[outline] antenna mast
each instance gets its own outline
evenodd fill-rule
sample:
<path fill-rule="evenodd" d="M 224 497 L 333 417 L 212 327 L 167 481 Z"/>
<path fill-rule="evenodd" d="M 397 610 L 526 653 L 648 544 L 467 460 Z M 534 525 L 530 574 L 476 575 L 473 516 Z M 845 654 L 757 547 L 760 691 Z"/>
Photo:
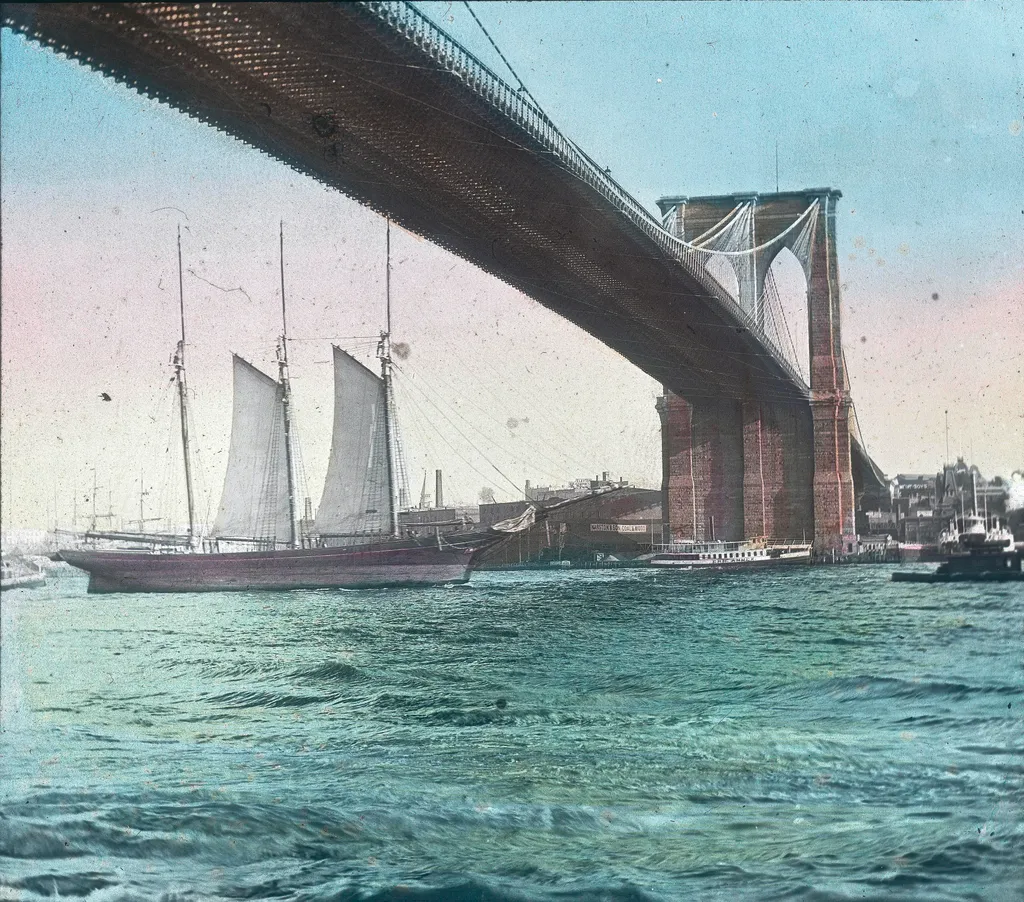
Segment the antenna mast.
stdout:
<path fill-rule="evenodd" d="M 391 327 L 390 267 L 390 217 L 386 221 L 386 264 L 385 277 L 386 299 L 386 331 L 382 331 L 377 351 L 381 366 L 381 374 L 385 392 L 384 415 L 387 473 L 387 485 L 390 504 L 390 532 L 393 537 L 399 536 L 399 502 L 397 489 L 396 472 L 395 445 L 393 433 L 394 425 L 394 410 L 392 376 L 392 365 L 390 349 Z"/>
<path fill-rule="evenodd" d="M 187 391 L 185 367 L 185 323 L 183 293 L 183 277 L 181 251 L 180 224 L 177 239 L 179 282 L 179 301 L 181 328 L 181 336 L 173 361 L 178 389 L 187 501 L 189 522 L 187 537 L 187 542 L 190 549 L 195 548 L 195 516 L 188 427 L 187 398 Z"/>
<path fill-rule="evenodd" d="M 391 332 L 391 306 L 390 283 L 390 217 L 386 218 L 386 263 L 385 276 L 386 298 L 386 331 L 389 336 Z"/>
<path fill-rule="evenodd" d="M 97 471 L 95 465 L 92 469 L 93 480 L 92 493 L 92 516 L 90 528 L 90 531 L 95 532 L 97 527 L 97 514 L 96 499 L 98 491 L 97 478 Z"/>
<path fill-rule="evenodd" d="M 948 408 L 945 412 L 945 431 L 946 453 L 946 463 L 948 466 L 950 460 L 949 449 L 949 435 L 948 412 Z"/>
<path fill-rule="evenodd" d="M 293 452 L 291 435 L 292 429 L 290 409 L 291 398 L 287 356 L 287 328 L 283 249 L 283 220 L 280 227 L 280 269 L 281 291 L 282 331 L 278 346 L 279 384 L 281 388 L 285 454 L 286 461 L 289 513 L 289 546 L 293 548 L 299 547 L 301 543 L 300 531 L 297 524 L 297 508 Z"/>

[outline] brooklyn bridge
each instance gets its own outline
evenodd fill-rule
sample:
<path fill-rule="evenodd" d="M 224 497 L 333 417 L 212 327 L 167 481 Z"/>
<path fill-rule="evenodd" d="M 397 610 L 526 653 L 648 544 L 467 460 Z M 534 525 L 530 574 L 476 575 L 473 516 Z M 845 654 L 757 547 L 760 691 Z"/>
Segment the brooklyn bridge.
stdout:
<path fill-rule="evenodd" d="M 882 479 L 858 438 L 844 358 L 835 212 L 839 191 L 825 187 L 785 193 L 663 198 L 655 217 L 555 126 L 526 91 L 504 81 L 413 7 L 400 1 L 320 4 L 252 3 L 4 4 L 3 25 L 225 132 L 373 209 L 501 279 L 596 337 L 662 384 L 663 514 L 674 538 L 813 537 L 819 550 L 838 549 L 853 535 L 856 496 Z M 769 271 L 784 249 L 795 256 L 806 277 L 809 362 L 804 370 Z"/>

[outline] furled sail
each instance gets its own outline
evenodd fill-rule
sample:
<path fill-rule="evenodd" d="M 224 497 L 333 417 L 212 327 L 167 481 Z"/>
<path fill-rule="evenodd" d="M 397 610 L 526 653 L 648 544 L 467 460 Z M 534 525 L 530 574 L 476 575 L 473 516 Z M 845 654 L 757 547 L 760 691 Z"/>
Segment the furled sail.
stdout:
<path fill-rule="evenodd" d="M 346 352 L 334 346 L 335 400 L 332 446 L 325 486 L 316 519 L 315 532 L 323 536 L 348 536 L 390 532 L 391 504 L 388 481 L 389 463 L 387 457 L 385 405 L 385 390 L 383 380 Z"/>
<path fill-rule="evenodd" d="M 214 527 L 214 535 L 221 538 L 260 539 L 282 544 L 292 541 L 284 425 L 283 390 L 279 382 L 266 375 L 235 354 L 233 360 L 234 385 L 232 425 L 227 469 L 221 502 Z"/>

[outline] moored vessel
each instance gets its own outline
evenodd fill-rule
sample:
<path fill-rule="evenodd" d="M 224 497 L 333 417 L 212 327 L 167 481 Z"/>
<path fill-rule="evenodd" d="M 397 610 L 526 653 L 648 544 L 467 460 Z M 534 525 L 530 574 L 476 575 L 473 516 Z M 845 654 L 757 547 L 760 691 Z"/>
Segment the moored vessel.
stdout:
<path fill-rule="evenodd" d="M 348 589 L 466 583 L 476 554 L 503 537 L 500 533 L 482 532 L 440 541 L 404 539 L 372 541 L 346 547 L 323 547 L 254 551 L 151 552 L 130 550 L 79 550 L 62 552 L 63 560 L 90 573 L 89 592 L 198 592 L 239 590 Z"/>
<path fill-rule="evenodd" d="M 533 508 L 520 517 L 480 530 L 427 537 L 402 536 L 400 529 L 396 423 L 391 377 L 390 224 L 388 228 L 387 327 L 381 334 L 376 353 L 381 367 L 379 376 L 342 349 L 334 346 L 334 426 L 325 486 L 315 520 L 299 519 L 294 434 L 288 367 L 282 231 L 281 295 L 282 330 L 277 349 L 278 377 L 274 379 L 237 355 L 233 359 L 234 390 L 231 434 L 223 493 L 212 531 L 202 536 L 197 528 L 190 461 L 185 364 L 185 324 L 179 231 L 178 252 L 181 337 L 172 362 L 177 383 L 189 524 L 185 536 L 92 532 L 92 537 L 131 543 L 136 547 L 97 550 L 83 547 L 61 549 L 61 558 L 90 574 L 89 592 L 188 592 L 416 586 L 466 582 L 479 552 L 532 522 Z"/>
<path fill-rule="evenodd" d="M 894 572 L 892 580 L 898 582 L 938 583 L 983 581 L 1015 581 L 1024 580 L 1022 561 L 1024 557 L 1024 547 L 1016 545 L 1013 534 L 1001 518 L 972 514 L 953 519 L 942 535 L 939 547 L 943 554 L 942 564 L 933 572 L 910 571 Z"/>
<path fill-rule="evenodd" d="M 694 542 L 675 542 L 665 545 L 654 545 L 654 553 L 648 562 L 651 566 L 682 569 L 740 569 L 789 564 L 806 564 L 811 562 L 812 545 L 801 543 L 770 542 L 766 540 L 755 539 L 742 542 L 713 541 L 700 543 Z"/>
<path fill-rule="evenodd" d="M 1024 581 L 1024 552 L 1015 548 L 1008 550 L 1000 545 L 991 549 L 981 546 L 959 553 L 950 555 L 933 572 L 909 571 L 900 571 L 892 573 L 892 581 L 897 582 L 932 583 Z"/>
<path fill-rule="evenodd" d="M 0 563 L 0 590 L 5 591 L 16 589 L 30 589 L 43 587 L 46 583 L 46 575 L 44 570 L 37 564 L 30 562 L 13 562 L 5 558 Z"/>

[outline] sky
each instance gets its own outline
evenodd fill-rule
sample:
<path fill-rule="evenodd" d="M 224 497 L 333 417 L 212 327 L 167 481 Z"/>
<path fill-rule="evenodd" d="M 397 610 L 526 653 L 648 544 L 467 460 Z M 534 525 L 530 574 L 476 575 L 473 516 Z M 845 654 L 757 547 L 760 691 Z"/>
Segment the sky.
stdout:
<path fill-rule="evenodd" d="M 953 457 L 960 451 L 990 476 L 1024 466 L 1024 3 L 635 3 L 474 3 L 474 10 L 526 86 L 557 125 L 653 212 L 658 197 L 831 186 L 844 192 L 837 214 L 845 347 L 854 402 L 869 451 L 885 472 L 935 472 L 944 460 L 946 410 Z M 309 495 L 318 502 L 330 441 L 331 339 L 372 364 L 372 338 L 383 324 L 384 220 L 227 136 L 4 30 L 0 74 L 2 363 L 0 500 L 3 526 L 33 528 L 88 521 L 96 478 L 99 511 L 170 516 L 180 501 L 167 364 L 178 337 L 176 230 L 182 229 L 189 377 L 200 459 L 202 512 L 215 513 L 230 428 L 230 353 L 236 351 L 271 373 L 279 313 L 278 230 L 283 220 L 293 382 Z M 446 499 L 472 503 L 488 485 L 499 499 L 515 498 L 524 482 L 555 484 L 603 472 L 654 488 L 661 479 L 656 383 L 610 350 L 513 289 L 411 233 L 393 230 L 394 336 L 410 348 L 395 387 L 415 499 L 425 470 L 445 469 Z M 419 7 L 510 83 L 511 75 L 463 4 L 421 3 Z M 802 302 L 798 286 L 785 301 L 794 318 Z"/>

